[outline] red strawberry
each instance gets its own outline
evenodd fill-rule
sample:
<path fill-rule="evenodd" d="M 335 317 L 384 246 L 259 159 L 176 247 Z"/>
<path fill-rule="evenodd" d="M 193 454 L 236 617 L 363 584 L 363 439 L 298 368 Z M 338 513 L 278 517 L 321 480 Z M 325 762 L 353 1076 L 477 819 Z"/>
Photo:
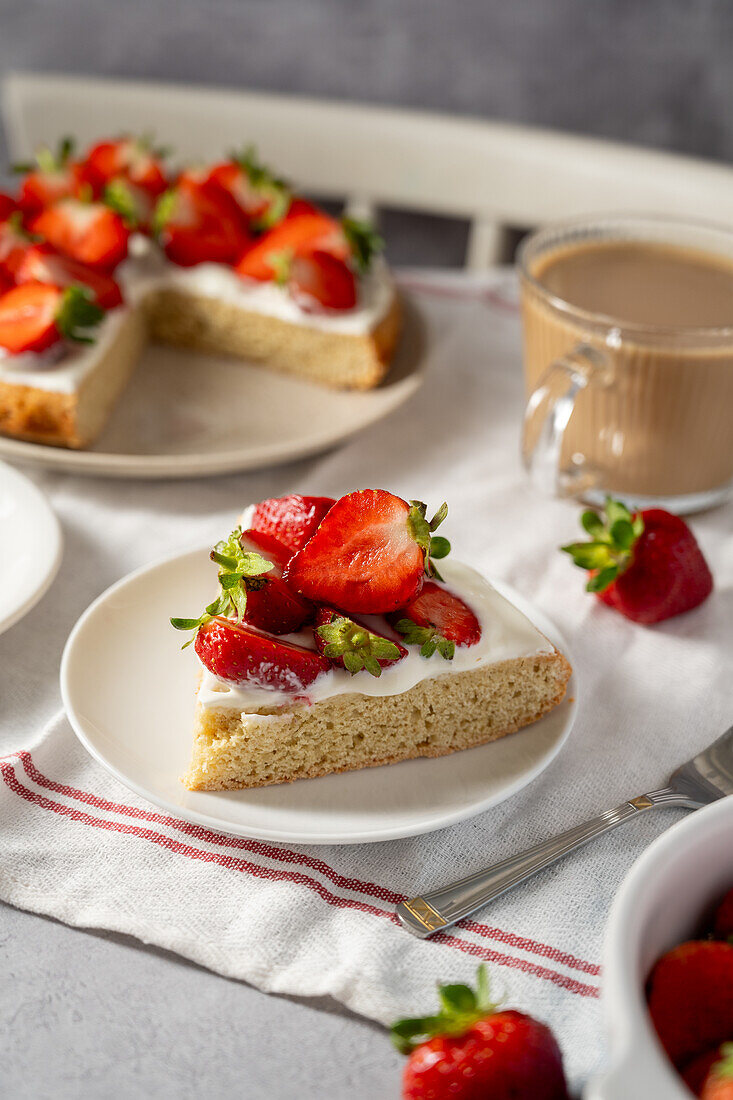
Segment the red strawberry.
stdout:
<path fill-rule="evenodd" d="M 717 937 L 724 939 L 733 938 L 733 888 L 726 895 L 718 907 L 715 916 L 713 933 Z"/>
<path fill-rule="evenodd" d="M 14 198 L 4 193 L 0 192 L 0 222 L 7 220 L 17 209 L 17 204 Z"/>
<path fill-rule="evenodd" d="M 390 617 L 396 630 L 403 635 L 407 643 L 421 645 L 422 656 L 430 657 L 437 650 L 447 659 L 452 659 L 456 645 L 463 646 L 474 646 L 481 638 L 481 627 L 477 618 L 465 602 L 445 588 L 431 581 L 426 581 L 418 596 Z"/>
<path fill-rule="evenodd" d="M 13 214 L 9 219 L 0 223 L 0 271 L 8 278 L 14 281 L 16 272 L 33 242 L 31 237 L 24 231 L 19 215 Z"/>
<path fill-rule="evenodd" d="M 105 141 L 94 146 L 87 154 L 85 164 L 89 177 L 95 181 L 100 190 L 115 177 L 124 178 L 153 197 L 161 194 L 167 187 L 161 153 L 153 149 L 149 138 L 136 138 L 128 135 L 113 141 Z"/>
<path fill-rule="evenodd" d="M 42 236 L 57 249 L 74 259 L 91 267 L 110 271 L 126 257 L 130 232 L 120 216 L 100 202 L 87 202 L 72 198 L 65 198 L 48 207 L 31 222 L 31 229 Z"/>
<path fill-rule="evenodd" d="M 14 284 L 7 275 L 6 276 L 0 269 L 0 298 L 11 289 L 13 288 Z"/>
<path fill-rule="evenodd" d="M 645 510 L 633 515 L 620 503 L 608 498 L 605 507 L 606 522 L 594 511 L 584 512 L 581 522 L 591 537 L 591 542 L 570 544 L 561 548 L 571 555 L 576 564 L 592 572 L 586 590 L 598 593 L 598 598 L 635 622 L 652 624 L 692 609 L 702 603 L 712 591 L 713 581 L 709 568 L 690 529 L 681 518 L 660 509 Z"/>
<path fill-rule="evenodd" d="M 88 330 L 100 322 L 104 312 L 93 303 L 88 289 L 77 286 L 65 288 L 41 283 L 15 287 L 0 298 L 0 346 L 13 354 L 43 351 L 65 337 L 80 342 L 89 342 Z"/>
<path fill-rule="evenodd" d="M 477 991 L 465 985 L 438 986 L 441 1009 L 436 1016 L 401 1021 L 392 1027 L 392 1037 L 398 1049 L 409 1056 L 403 1078 L 402 1100 L 565 1100 L 569 1099 L 560 1050 L 550 1028 L 529 1016 L 513 1010 L 498 1012 L 489 999 L 484 965 L 478 968 Z"/>
<path fill-rule="evenodd" d="M 729 1042 L 722 1045 L 718 1054 L 718 1058 L 712 1066 L 706 1078 L 700 1095 L 703 1100 L 733 1100 L 733 1042 Z"/>
<path fill-rule="evenodd" d="M 31 245 L 25 252 L 15 274 L 15 280 L 19 285 L 32 282 L 49 283 L 62 287 L 79 284 L 88 286 L 97 304 L 107 311 L 123 303 L 119 286 L 112 277 L 100 271 L 96 271 L 69 257 L 58 253 L 48 245 Z"/>
<path fill-rule="evenodd" d="M 647 999 L 650 1013 L 661 1043 L 672 1061 L 678 1067 L 733 1036 L 733 946 L 722 942 L 690 941 L 671 950 L 656 963 L 649 978 Z"/>
<path fill-rule="evenodd" d="M 291 217 L 287 217 L 274 228 L 264 234 L 245 250 L 234 269 L 242 276 L 263 281 L 273 280 L 276 276 L 281 258 L 301 255 L 318 248 L 322 248 L 340 232 L 338 222 L 324 213 L 317 211 L 313 213 L 304 212 Z"/>
<path fill-rule="evenodd" d="M 328 497 L 310 497 L 292 494 L 281 498 L 272 498 L 262 501 L 255 506 L 251 522 L 252 528 L 263 533 L 273 536 L 293 553 L 302 548 L 314 532 L 335 501 Z"/>
<path fill-rule="evenodd" d="M 209 182 L 225 191 L 235 202 L 245 218 L 258 228 L 269 228 L 281 221 L 288 211 L 291 201 L 290 192 L 285 182 L 275 176 L 257 160 L 255 149 L 251 147 L 239 154 L 233 154 L 230 160 L 214 166 L 210 171 L 207 178 Z"/>
<path fill-rule="evenodd" d="M 254 530 L 248 530 L 241 535 L 240 543 L 244 552 L 257 552 L 273 564 L 273 568 L 261 577 L 242 578 L 247 594 L 244 621 L 257 628 L 278 635 L 287 634 L 297 631 L 314 614 L 312 605 L 290 589 L 282 579 L 282 571 L 290 556 L 290 551 L 270 536 Z"/>
<path fill-rule="evenodd" d="M 317 311 L 321 309 L 330 309 L 341 310 L 354 308 L 356 304 L 356 283 L 354 273 L 345 262 L 323 251 L 314 251 L 301 256 L 296 256 L 285 263 L 281 277 L 291 294 L 301 307 L 307 311 Z"/>
<path fill-rule="evenodd" d="M 415 501 L 409 503 L 384 490 L 369 489 L 346 494 L 332 506 L 306 545 L 296 553 L 286 567 L 284 578 L 294 589 L 314 602 L 336 607 L 350 613 L 387 613 L 405 605 L 419 593 L 426 569 L 430 569 L 431 533 L 445 517 L 448 509 L 444 504 L 429 525 L 425 518 L 425 505 Z"/>
<path fill-rule="evenodd" d="M 353 675 L 365 668 L 373 676 L 380 677 L 382 668 L 395 664 L 409 654 L 403 646 L 382 634 L 371 632 L 369 627 L 357 619 L 347 618 L 333 608 L 322 607 L 317 610 L 314 635 L 317 649 L 335 665 L 346 669 Z"/>
<path fill-rule="evenodd" d="M 153 219 L 153 226 L 169 259 L 180 266 L 192 266 L 204 262 L 233 263 L 241 253 L 246 241 L 246 236 L 241 224 L 222 197 L 213 193 L 191 173 L 183 173 L 175 187 L 160 197 Z"/>
<path fill-rule="evenodd" d="M 56 153 L 44 145 L 36 151 L 35 163 L 19 164 L 14 165 L 14 171 L 26 173 L 20 188 L 19 204 L 25 215 L 31 217 L 38 213 L 47 206 L 65 197 L 78 196 L 88 184 L 87 176 L 82 165 L 71 160 L 75 146 L 73 140 L 67 137 L 61 140 Z"/>
<path fill-rule="evenodd" d="M 314 651 L 257 632 L 231 620 L 216 617 L 211 619 L 198 630 L 195 643 L 195 650 L 203 664 L 219 679 L 236 684 L 249 684 L 269 690 L 279 690 L 299 695 L 324 672 L 330 669 L 329 661 Z"/>

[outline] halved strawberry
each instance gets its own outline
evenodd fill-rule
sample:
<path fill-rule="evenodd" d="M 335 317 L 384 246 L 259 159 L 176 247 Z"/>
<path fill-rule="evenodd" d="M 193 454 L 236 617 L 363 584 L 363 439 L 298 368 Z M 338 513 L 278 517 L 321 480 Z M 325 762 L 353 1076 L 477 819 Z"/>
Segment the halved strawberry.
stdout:
<path fill-rule="evenodd" d="M 425 519 L 426 507 L 420 502 L 407 502 L 385 490 L 369 489 L 346 494 L 332 506 L 308 542 L 289 562 L 283 577 L 297 592 L 314 602 L 338 608 L 350 613 L 386 613 L 404 606 L 419 593 L 426 570 L 434 571 L 430 558 L 432 533 L 445 517 L 448 507 L 444 504 L 430 523 Z"/>
<path fill-rule="evenodd" d="M 249 147 L 240 153 L 233 153 L 228 161 L 216 165 L 210 169 L 207 179 L 232 197 L 248 221 L 256 228 L 270 228 L 282 220 L 288 211 L 291 201 L 291 194 L 287 184 L 259 162 L 254 147 Z"/>
<path fill-rule="evenodd" d="M 722 939 L 731 939 L 733 942 L 733 888 L 726 895 L 718 907 L 715 916 L 713 934 Z"/>
<path fill-rule="evenodd" d="M 49 244 L 39 244 L 28 247 L 16 270 L 15 280 L 18 285 L 29 283 L 48 283 L 61 287 L 79 284 L 89 287 L 94 299 L 98 305 L 107 310 L 117 307 L 123 302 L 119 286 L 112 277 L 103 272 L 95 270 L 69 257 L 56 252 Z"/>
<path fill-rule="evenodd" d="M 255 530 L 272 536 L 289 549 L 291 555 L 303 547 L 335 502 L 331 497 L 313 497 L 291 494 L 280 498 L 270 498 L 260 502 L 255 506 L 250 526 Z"/>
<path fill-rule="evenodd" d="M 181 176 L 175 187 L 165 192 L 157 204 L 153 220 L 153 227 L 168 258 L 179 266 L 192 266 L 204 262 L 233 263 L 241 253 L 247 239 L 244 229 L 219 196 L 215 196 L 189 173 Z"/>
<path fill-rule="evenodd" d="M 269 282 L 276 277 L 283 256 L 295 256 L 324 246 L 334 235 L 340 233 L 338 222 L 326 214 L 318 211 L 312 213 L 304 212 L 291 217 L 287 217 L 272 229 L 264 234 L 248 247 L 234 267 L 240 276 Z"/>
<path fill-rule="evenodd" d="M 317 649 L 335 665 L 346 669 L 353 675 L 364 669 L 374 676 L 379 677 L 383 668 L 394 664 L 408 655 L 408 651 L 398 643 L 381 634 L 371 631 L 367 625 L 357 619 L 347 618 L 334 608 L 322 607 L 317 610 L 314 634 Z"/>
<path fill-rule="evenodd" d="M 0 222 L 0 271 L 7 277 L 14 281 L 16 273 L 28 250 L 32 246 L 34 239 L 24 230 L 19 214 L 13 213 L 8 220 Z"/>
<path fill-rule="evenodd" d="M 85 164 L 89 175 L 97 181 L 100 189 L 115 177 L 123 177 L 153 197 L 160 194 L 168 187 L 163 164 L 164 151 L 154 149 L 149 136 L 137 137 L 126 135 L 118 139 L 99 143 L 87 153 Z"/>
<path fill-rule="evenodd" d="M 691 941 L 674 948 L 659 959 L 651 973 L 648 985 L 648 1007 L 659 1038 L 669 1057 L 678 1068 L 733 1035 L 733 945 L 721 942 Z"/>
<path fill-rule="evenodd" d="M 65 337 L 78 342 L 91 342 L 89 331 L 103 318 L 103 311 L 92 300 L 88 288 L 76 285 L 65 289 L 52 285 L 36 283 L 12 288 L 0 298 L 0 346 L 13 354 L 43 351 Z"/>
<path fill-rule="evenodd" d="M 390 620 L 407 644 L 421 645 L 421 654 L 429 658 L 437 649 L 445 659 L 452 659 L 456 645 L 463 646 L 474 646 L 481 638 L 481 626 L 476 616 L 464 601 L 447 589 L 431 581 L 426 581 L 418 596 L 405 606 L 390 616 Z"/>
<path fill-rule="evenodd" d="M 101 203 L 83 201 L 72 198 L 65 198 L 49 206 L 31 222 L 31 229 L 42 236 L 58 250 L 88 266 L 110 271 L 126 257 L 130 231 L 120 216 Z"/>
<path fill-rule="evenodd" d="M 284 282 L 294 299 L 304 310 L 312 312 L 324 309 L 342 310 L 355 308 L 357 298 L 355 276 L 348 264 L 326 252 L 316 251 L 286 260 L 279 275 L 279 281 Z"/>
<path fill-rule="evenodd" d="M 314 609 L 311 603 L 291 590 L 282 579 L 283 569 L 291 555 L 290 551 L 273 537 L 254 530 L 246 530 L 239 539 L 244 553 L 258 553 L 272 563 L 272 568 L 264 575 L 257 577 L 243 577 L 242 582 L 246 592 L 245 622 L 259 629 L 277 635 L 288 634 L 299 630 L 308 619 L 312 618 Z"/>
<path fill-rule="evenodd" d="M 18 209 L 16 200 L 9 195 L 8 195 L 0 191 L 0 222 L 3 222 L 9 218 Z"/>
<path fill-rule="evenodd" d="M 41 146 L 36 152 L 35 161 L 13 165 L 14 171 L 26 174 L 21 184 L 18 202 L 26 217 L 32 217 L 46 207 L 62 198 L 70 196 L 78 196 L 88 181 L 83 165 L 73 161 L 74 141 L 67 136 L 61 140 L 56 152 L 45 146 Z"/>
<path fill-rule="evenodd" d="M 328 660 L 314 651 L 258 632 L 231 620 L 217 617 L 211 619 L 198 630 L 194 648 L 201 662 L 219 679 L 238 685 L 246 684 L 268 690 L 277 690 L 299 695 L 323 673 L 331 669 Z"/>

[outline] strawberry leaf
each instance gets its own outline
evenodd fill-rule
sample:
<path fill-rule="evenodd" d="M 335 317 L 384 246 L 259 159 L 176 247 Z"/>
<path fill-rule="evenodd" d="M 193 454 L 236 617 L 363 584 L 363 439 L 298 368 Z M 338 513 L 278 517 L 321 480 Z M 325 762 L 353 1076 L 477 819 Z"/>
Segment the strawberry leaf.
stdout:
<path fill-rule="evenodd" d="M 430 521 L 426 519 L 427 507 L 422 501 L 409 501 L 411 507 L 408 516 L 408 528 L 413 537 L 423 551 L 425 559 L 425 571 L 427 575 L 442 581 L 442 578 L 432 559 L 445 557 L 450 551 L 450 542 L 439 535 L 436 539 L 432 534 L 447 516 L 448 510 L 447 503 L 443 503 Z M 434 548 L 437 544 L 437 553 L 434 553 Z"/>
<path fill-rule="evenodd" d="M 406 644 L 411 645 L 419 645 L 421 655 L 426 658 L 430 658 L 437 650 L 445 660 L 452 660 L 455 653 L 455 643 L 442 635 L 433 627 L 417 625 L 412 619 L 406 617 L 397 622 L 395 628 L 403 637 Z"/>
<path fill-rule="evenodd" d="M 342 659 L 345 667 L 353 676 L 364 669 L 376 678 L 380 677 L 382 672 L 379 660 L 395 660 L 400 658 L 400 648 L 388 639 L 372 633 L 365 627 L 344 616 L 334 616 L 331 621 L 317 627 L 316 631 L 321 639 L 325 642 L 324 655 L 332 659 Z"/>
<path fill-rule="evenodd" d="M 486 967 L 482 963 L 478 970 L 475 991 L 468 986 L 459 984 L 438 986 L 438 994 L 441 1007 L 437 1015 L 401 1020 L 392 1025 L 390 1033 L 393 1044 L 403 1054 L 410 1054 L 415 1048 L 431 1038 L 441 1035 L 459 1036 L 469 1030 L 478 1020 L 492 1015 L 498 1006 L 490 1000 Z"/>
<path fill-rule="evenodd" d="M 151 229 L 154 236 L 159 236 L 174 217 L 175 215 L 178 203 L 178 196 L 175 188 L 170 188 L 161 195 L 156 204 L 153 214 L 151 224 Z"/>
<path fill-rule="evenodd" d="M 140 220 L 138 211 L 132 191 L 125 180 L 118 178 L 110 181 L 105 187 L 101 201 L 109 208 L 122 217 L 128 227 L 134 228 L 138 225 Z"/>
<path fill-rule="evenodd" d="M 242 621 L 246 611 L 247 586 L 250 582 L 255 588 L 264 574 L 272 570 L 273 564 L 256 552 L 245 551 L 241 543 L 242 529 L 237 526 L 226 539 L 216 543 L 209 556 L 219 567 L 218 579 L 221 591 L 218 598 L 208 605 L 198 619 L 182 618 L 171 618 L 170 623 L 176 629 L 196 632 L 181 648 L 185 648 L 193 642 L 200 627 L 217 615 Z"/>
<path fill-rule="evenodd" d="M 350 249 L 354 263 L 359 273 L 363 274 L 369 269 L 374 255 L 383 250 L 385 242 L 370 223 L 347 216 L 341 218 L 342 229 Z"/>
<path fill-rule="evenodd" d="M 572 543 L 562 546 L 561 550 L 571 556 L 574 564 L 593 573 L 586 587 L 588 591 L 599 593 L 604 591 L 632 564 L 634 547 L 645 529 L 642 513 L 632 514 L 624 504 L 609 497 L 605 502 L 604 516 L 592 510 L 585 511 L 581 516 L 581 525 L 591 537 L 591 541 Z"/>
<path fill-rule="evenodd" d="M 92 344 L 95 337 L 90 333 L 103 319 L 105 312 L 96 302 L 90 288 L 74 283 L 63 292 L 55 318 L 56 326 L 63 337 L 78 343 Z"/>

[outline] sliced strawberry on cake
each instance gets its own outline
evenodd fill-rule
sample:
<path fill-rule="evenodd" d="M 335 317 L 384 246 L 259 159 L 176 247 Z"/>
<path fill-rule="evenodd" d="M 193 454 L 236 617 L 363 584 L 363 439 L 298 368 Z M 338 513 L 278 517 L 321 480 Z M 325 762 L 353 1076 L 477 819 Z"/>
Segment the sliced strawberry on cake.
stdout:
<path fill-rule="evenodd" d="M 241 253 L 247 239 L 243 228 L 221 196 L 214 194 L 192 173 L 183 173 L 173 188 L 164 193 L 157 204 L 153 220 L 154 231 L 169 260 L 180 266 L 189 267 L 204 262 L 233 263 Z"/>
<path fill-rule="evenodd" d="M 271 281 L 275 279 L 283 256 L 289 257 L 304 254 L 325 245 L 339 235 L 339 225 L 336 220 L 325 213 L 316 210 L 287 217 L 274 228 L 265 233 L 246 249 L 235 266 L 239 276 L 262 281 Z"/>
<path fill-rule="evenodd" d="M 74 259 L 93 268 L 109 271 L 116 267 L 127 255 L 130 232 L 122 217 L 101 202 L 72 198 L 63 198 L 44 209 L 31 223 L 30 229 L 41 236 L 56 249 Z"/>
<path fill-rule="evenodd" d="M 287 184 L 259 161 L 254 147 L 250 146 L 241 152 L 232 154 L 230 159 L 211 168 L 207 178 L 210 183 L 226 192 L 235 202 L 249 224 L 256 229 L 268 229 L 283 220 L 291 204 L 291 193 Z"/>
<path fill-rule="evenodd" d="M 35 283 L 48 283 L 61 287 L 66 287 L 76 284 L 87 286 L 91 292 L 95 302 L 106 311 L 122 304 L 122 296 L 119 285 L 111 276 L 102 271 L 96 270 L 56 251 L 48 244 L 38 244 L 28 247 L 18 265 L 15 274 L 16 284 Z"/>
<path fill-rule="evenodd" d="M 212 790 L 254 787 L 425 756 L 438 756 L 498 739 L 536 720 L 562 700 L 571 671 L 568 662 L 532 624 L 475 571 L 450 560 L 445 565 L 446 580 L 438 579 L 434 558 L 448 555 L 449 541 L 433 533 L 448 513 L 444 504 L 428 522 L 425 504 L 405 501 L 387 490 L 354 491 L 338 500 L 292 496 L 264 501 L 247 513 L 251 529 L 216 547 L 212 557 L 218 563 L 221 594 L 198 620 L 172 620 L 176 628 L 195 631 L 195 646 L 202 670 L 197 702 L 193 759 L 185 781 L 190 788 Z M 285 638 L 275 632 L 287 623 L 267 624 L 268 586 L 273 586 L 269 615 L 279 604 L 282 584 L 301 602 L 299 633 Z M 388 615 L 403 633 L 401 643 L 384 615 Z M 315 603 L 315 624 L 304 612 Z M 252 606 L 262 592 L 263 610 Z"/>
<path fill-rule="evenodd" d="M 41 146 L 36 152 L 34 162 L 20 163 L 13 165 L 14 171 L 24 175 L 19 192 L 18 201 L 20 207 L 26 217 L 32 217 L 49 205 L 65 197 L 78 196 L 84 187 L 90 185 L 83 165 L 73 160 L 75 144 L 72 138 L 66 137 L 60 141 L 56 152 L 46 146 Z"/>
<path fill-rule="evenodd" d="M 168 186 L 165 171 L 164 160 L 167 150 L 155 149 L 149 136 L 137 137 L 126 135 L 117 139 L 98 143 L 88 151 L 84 164 L 88 178 L 95 182 L 99 192 L 114 179 L 123 179 L 153 197 L 160 195 Z"/>
<path fill-rule="evenodd" d="M 385 490 L 361 490 L 342 497 L 329 511 L 310 540 L 289 562 L 284 577 L 294 589 L 314 602 L 328 604 L 350 612 L 379 614 L 393 611 L 404 606 L 419 593 L 426 572 L 432 572 L 431 549 L 432 533 L 445 518 L 448 509 L 444 504 L 428 524 L 425 505 L 415 501 L 409 503 Z"/>
<path fill-rule="evenodd" d="M 253 509 L 250 524 L 251 528 L 276 539 L 290 550 L 291 555 L 302 548 L 312 535 L 335 502 L 333 498 L 304 496 L 297 494 L 290 494 L 280 498 L 269 498 L 255 505 Z"/>
<path fill-rule="evenodd" d="M 75 285 L 64 289 L 58 286 L 39 284 L 29 284 L 12 288 L 0 298 L 0 347 L 13 354 L 44 351 L 64 339 L 79 343 L 93 342 L 93 331 L 105 313 L 93 300 L 88 288 Z"/>
<path fill-rule="evenodd" d="M 0 272 L 7 278 L 14 282 L 18 269 L 35 240 L 23 227 L 19 214 L 13 213 L 6 221 L 0 222 Z"/>

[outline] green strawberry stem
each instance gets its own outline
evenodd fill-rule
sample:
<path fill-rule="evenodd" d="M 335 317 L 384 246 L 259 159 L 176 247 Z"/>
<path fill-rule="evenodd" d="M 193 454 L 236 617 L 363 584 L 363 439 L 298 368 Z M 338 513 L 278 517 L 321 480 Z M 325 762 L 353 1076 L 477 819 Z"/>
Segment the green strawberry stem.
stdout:
<path fill-rule="evenodd" d="M 716 1062 L 713 1066 L 711 1072 L 715 1078 L 726 1079 L 733 1078 L 733 1042 L 726 1042 L 720 1048 L 719 1052 L 721 1056 L 721 1060 Z"/>
<path fill-rule="evenodd" d="M 268 229 L 279 223 L 288 211 L 292 197 L 291 189 L 285 180 L 276 176 L 273 172 L 259 161 L 255 147 L 251 145 L 240 152 L 231 152 L 231 158 L 242 170 L 246 175 L 250 186 L 269 200 L 266 212 L 252 222 L 255 229 Z"/>
<path fill-rule="evenodd" d="M 351 251 L 354 264 L 360 274 L 364 274 L 370 267 L 373 257 L 384 249 L 385 243 L 383 239 L 369 222 L 344 215 L 341 220 L 342 229 Z"/>
<path fill-rule="evenodd" d="M 438 994 L 441 1007 L 436 1015 L 401 1020 L 392 1025 L 390 1033 L 393 1044 L 402 1054 L 409 1054 L 418 1046 L 436 1036 L 447 1035 L 456 1037 L 462 1035 L 481 1019 L 492 1015 L 499 1005 L 490 1000 L 488 976 L 485 965 L 481 963 L 477 970 L 476 990 L 464 984 L 438 985 Z"/>
<path fill-rule="evenodd" d="M 399 659 L 400 651 L 397 645 L 384 637 L 371 633 L 367 628 L 346 617 L 334 616 L 331 621 L 316 628 L 319 635 L 326 644 L 323 654 L 332 659 L 341 658 L 346 669 L 353 675 L 364 669 L 376 678 L 380 677 L 382 672 L 379 659 L 392 660 Z"/>
<path fill-rule="evenodd" d="M 35 162 L 20 162 L 12 165 L 12 172 L 25 174 L 39 169 L 43 172 L 49 174 L 61 171 L 65 168 L 75 149 L 75 140 L 69 136 L 64 136 L 59 142 L 56 152 L 47 146 L 40 146 L 35 153 Z"/>
<path fill-rule="evenodd" d="M 561 547 L 562 551 L 571 555 L 575 565 L 592 572 L 586 587 L 589 592 L 603 592 L 624 572 L 629 568 L 633 561 L 633 550 L 644 529 L 644 522 L 640 513 L 632 514 L 623 503 L 607 497 L 603 515 L 591 509 L 582 513 L 581 524 L 590 537 L 589 541 L 572 543 Z"/>
<path fill-rule="evenodd" d="M 106 312 L 97 304 L 89 287 L 74 283 L 63 292 L 55 320 L 56 326 L 63 337 L 79 343 L 92 344 L 95 338 L 90 334 L 90 330 L 98 326 Z"/>
<path fill-rule="evenodd" d="M 273 564 L 256 552 L 244 551 L 241 543 L 242 529 L 237 526 L 226 539 L 217 543 L 209 556 L 219 567 L 218 579 L 221 591 L 218 597 L 208 605 L 198 618 L 170 618 L 171 625 L 178 630 L 195 632 L 181 648 L 185 648 L 193 642 L 200 627 L 216 616 L 229 617 L 241 622 L 245 614 L 247 586 L 259 587 L 263 574 L 272 570 Z"/>
<path fill-rule="evenodd" d="M 102 198 L 103 204 L 122 217 L 128 227 L 134 229 L 139 223 L 138 213 L 130 187 L 124 179 L 119 178 L 111 180 L 105 187 Z"/>
<path fill-rule="evenodd" d="M 446 638 L 434 627 L 417 625 L 412 619 L 405 617 L 396 623 L 395 628 L 403 637 L 407 645 L 421 645 L 420 653 L 423 657 L 430 658 L 437 650 L 445 660 L 452 660 L 455 653 L 455 641 Z"/>
<path fill-rule="evenodd" d="M 445 519 L 448 513 L 448 505 L 444 502 L 429 522 L 426 517 L 427 507 L 422 501 L 410 501 L 410 510 L 408 516 L 408 527 L 413 537 L 423 551 L 425 560 L 425 571 L 427 575 L 442 581 L 443 579 L 434 563 L 434 559 L 440 559 L 446 557 L 450 551 L 450 542 L 442 536 L 434 536 L 433 533 Z"/>

